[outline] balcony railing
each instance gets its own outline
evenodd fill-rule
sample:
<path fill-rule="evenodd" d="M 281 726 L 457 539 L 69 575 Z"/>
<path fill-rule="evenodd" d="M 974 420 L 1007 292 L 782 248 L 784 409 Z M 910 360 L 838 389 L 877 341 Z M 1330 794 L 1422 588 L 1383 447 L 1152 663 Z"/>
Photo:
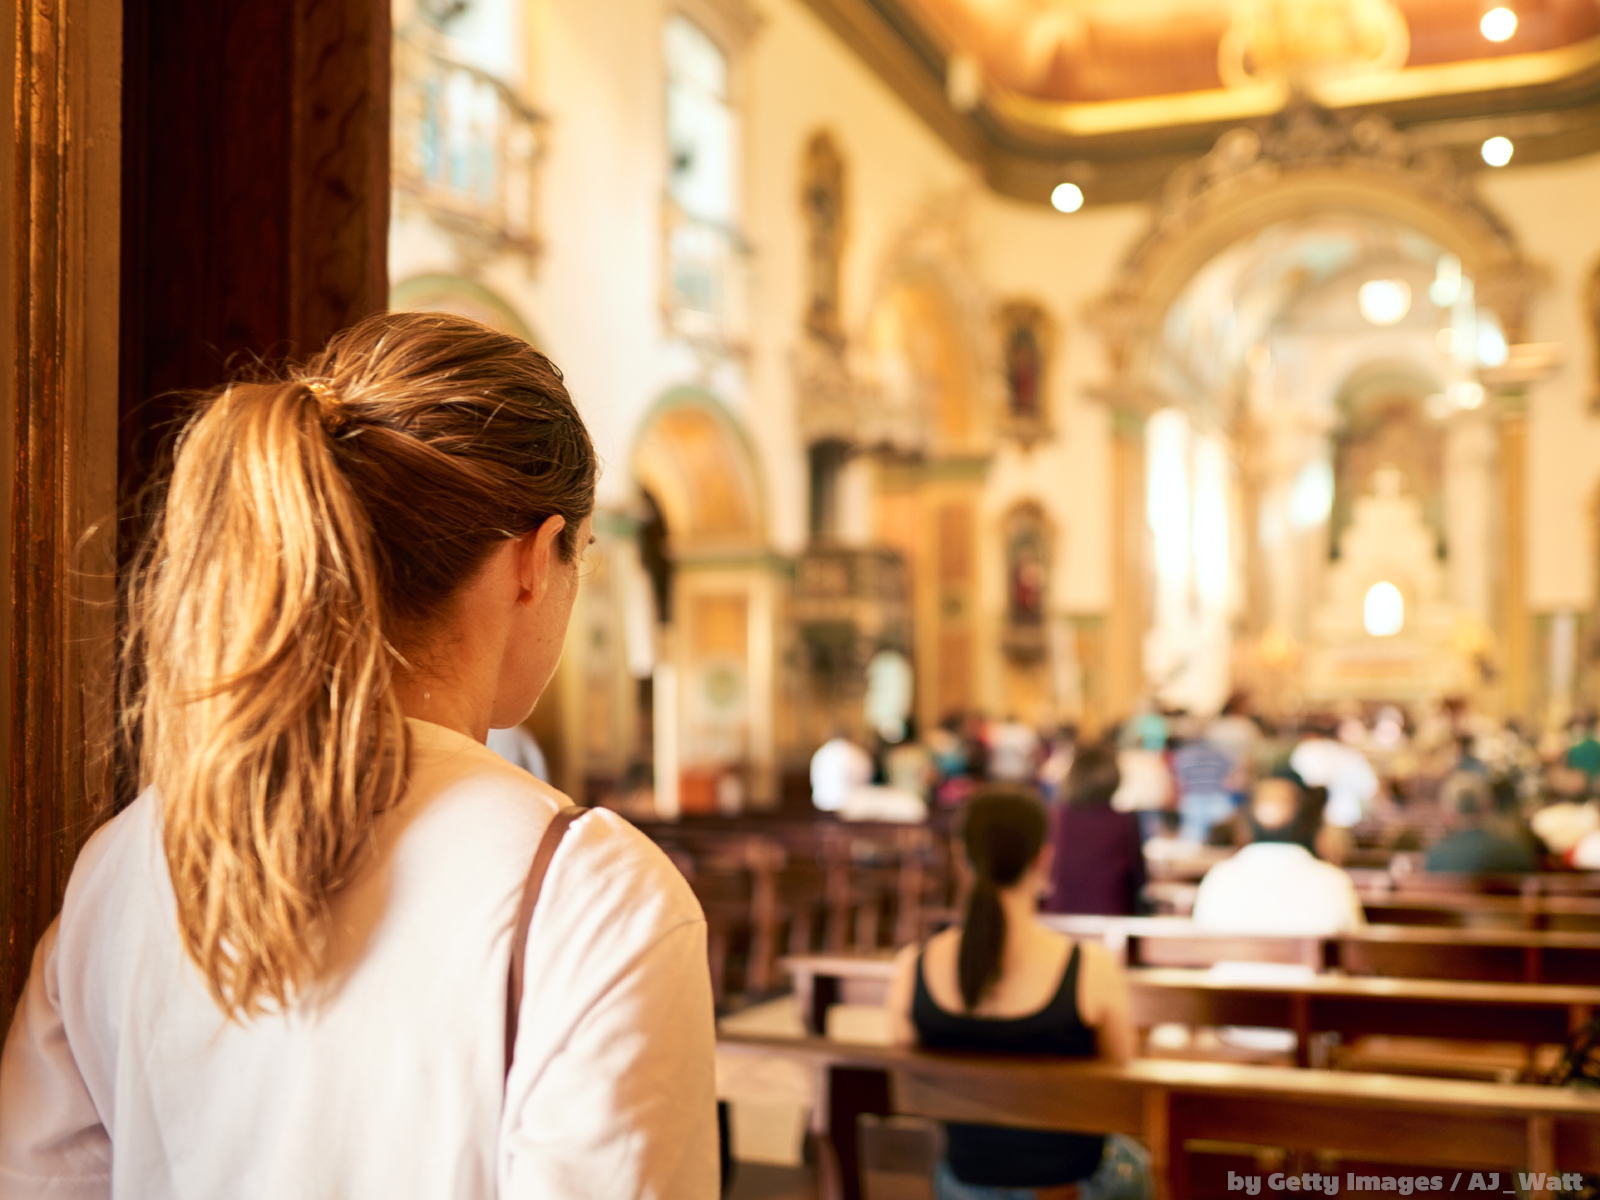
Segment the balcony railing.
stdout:
<path fill-rule="evenodd" d="M 665 302 L 669 324 L 676 333 L 693 342 L 714 343 L 726 348 L 742 345 L 746 335 L 750 251 L 737 230 L 726 224 L 692 217 L 670 201 L 665 206 L 666 289 Z"/>
<path fill-rule="evenodd" d="M 536 226 L 537 169 L 544 150 L 544 118 L 526 105 L 505 82 L 475 67 L 451 61 L 413 35 L 396 38 L 395 63 L 393 172 L 395 188 L 452 231 L 482 237 L 492 249 L 517 251 L 532 256 L 541 248 Z"/>

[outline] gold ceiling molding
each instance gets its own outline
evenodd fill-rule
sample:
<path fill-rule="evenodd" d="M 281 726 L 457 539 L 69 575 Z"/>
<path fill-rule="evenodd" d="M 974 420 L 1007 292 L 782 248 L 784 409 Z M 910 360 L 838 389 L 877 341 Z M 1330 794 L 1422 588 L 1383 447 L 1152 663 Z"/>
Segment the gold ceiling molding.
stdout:
<path fill-rule="evenodd" d="M 1080 184 L 1090 205 L 1153 199 L 1175 169 L 1202 156 L 1233 126 L 1270 117 L 1301 98 L 1329 109 L 1374 108 L 1400 131 L 1428 126 L 1427 140 L 1465 167 L 1476 166 L 1485 121 L 1517 138 L 1517 164 L 1559 160 L 1600 150 L 1600 36 L 1554 49 L 1345 77 L 1325 73 L 1308 84 L 1304 74 L 1172 95 L 1089 102 L 1044 101 L 985 78 L 979 88 L 954 89 L 959 105 L 951 102 L 951 64 L 971 60 L 971 54 L 953 52 L 946 37 L 914 15 L 915 0 L 804 0 L 808 7 L 958 155 L 980 167 L 989 186 L 1001 193 L 1042 204 L 1064 178 Z"/>
<path fill-rule="evenodd" d="M 1333 112 L 1301 103 L 1272 118 L 1229 131 L 1205 157 L 1174 172 L 1145 238 L 1130 252 L 1110 290 L 1086 309 L 1085 317 L 1105 338 L 1114 381 L 1097 390 L 1103 398 L 1139 409 L 1165 402 L 1148 385 L 1148 370 L 1167 310 L 1198 271 L 1224 250 L 1274 224 L 1331 213 L 1372 215 L 1423 232 L 1459 257 L 1476 282 L 1479 299 L 1497 312 L 1510 340 L 1520 341 L 1531 301 L 1545 280 L 1544 272 L 1524 258 L 1508 225 L 1477 196 L 1470 177 L 1439 151 L 1419 147 L 1381 116 Z"/>
<path fill-rule="evenodd" d="M 1200 91 L 1123 100 L 1077 103 L 1042 100 L 986 81 L 984 95 L 989 107 L 1005 122 L 1016 127 L 1070 137 L 1094 137 L 1167 127 L 1250 120 L 1283 110 L 1295 92 L 1287 77 Z M 1600 66 L 1600 36 L 1565 47 L 1497 58 L 1405 68 L 1401 70 L 1304 81 L 1301 85 L 1307 98 L 1327 108 L 1369 106 L 1551 86 L 1594 73 Z"/>

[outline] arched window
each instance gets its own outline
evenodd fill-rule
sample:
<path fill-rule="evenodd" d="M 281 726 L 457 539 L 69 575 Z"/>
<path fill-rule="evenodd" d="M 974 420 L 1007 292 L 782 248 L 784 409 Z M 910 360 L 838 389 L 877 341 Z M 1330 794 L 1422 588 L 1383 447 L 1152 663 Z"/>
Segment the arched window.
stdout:
<path fill-rule="evenodd" d="M 693 340 L 726 343 L 736 340 L 742 318 L 744 246 L 738 231 L 739 169 L 738 120 L 733 101 L 732 66 L 727 55 L 699 24 L 676 12 L 665 20 L 663 36 L 666 84 L 667 185 L 666 308 L 675 331 Z"/>

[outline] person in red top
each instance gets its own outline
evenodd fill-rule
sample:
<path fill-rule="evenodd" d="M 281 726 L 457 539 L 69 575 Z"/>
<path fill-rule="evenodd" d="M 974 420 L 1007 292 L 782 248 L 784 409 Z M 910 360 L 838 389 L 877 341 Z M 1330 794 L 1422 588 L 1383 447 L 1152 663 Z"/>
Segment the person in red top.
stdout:
<path fill-rule="evenodd" d="M 1051 891 L 1042 904 L 1046 912 L 1115 915 L 1134 915 L 1146 877 L 1137 814 L 1115 811 L 1110 802 L 1122 782 L 1114 748 L 1104 744 L 1085 747 L 1075 758 L 1063 785 L 1063 802 L 1054 809 L 1051 838 L 1055 849 Z"/>

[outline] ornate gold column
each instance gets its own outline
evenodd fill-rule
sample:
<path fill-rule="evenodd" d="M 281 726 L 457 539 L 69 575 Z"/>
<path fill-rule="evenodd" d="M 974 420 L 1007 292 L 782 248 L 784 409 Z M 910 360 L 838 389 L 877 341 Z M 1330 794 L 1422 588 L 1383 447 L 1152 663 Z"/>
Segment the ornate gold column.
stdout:
<path fill-rule="evenodd" d="M 1105 702 L 1108 711 L 1101 715 L 1110 722 L 1129 716 L 1145 691 L 1143 644 L 1148 622 L 1145 473 L 1144 412 L 1120 404 L 1111 406 L 1111 601 L 1106 623 Z"/>
<path fill-rule="evenodd" d="M 1498 449 L 1502 530 L 1502 547 L 1499 598 L 1499 637 L 1502 653 L 1504 713 L 1511 715 L 1528 716 L 1532 690 L 1531 640 L 1526 588 L 1526 400 L 1521 389 L 1504 394 L 1499 398 Z"/>

